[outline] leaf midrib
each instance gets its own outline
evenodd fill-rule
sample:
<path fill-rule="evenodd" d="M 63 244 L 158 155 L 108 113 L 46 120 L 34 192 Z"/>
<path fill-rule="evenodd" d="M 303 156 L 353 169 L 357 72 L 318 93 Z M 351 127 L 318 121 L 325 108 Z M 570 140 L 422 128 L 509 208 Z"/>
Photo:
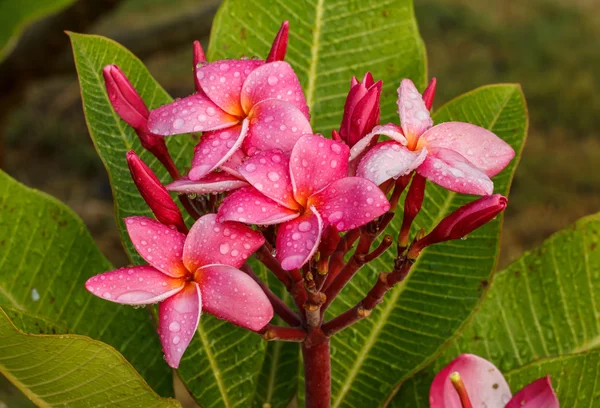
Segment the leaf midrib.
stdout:
<path fill-rule="evenodd" d="M 232 407 L 228 397 L 227 391 L 221 377 L 221 372 L 217 365 L 208 341 L 200 325 L 197 330 L 200 339 L 203 344 L 205 352 L 215 378 L 217 385 L 222 396 L 225 407 Z"/>

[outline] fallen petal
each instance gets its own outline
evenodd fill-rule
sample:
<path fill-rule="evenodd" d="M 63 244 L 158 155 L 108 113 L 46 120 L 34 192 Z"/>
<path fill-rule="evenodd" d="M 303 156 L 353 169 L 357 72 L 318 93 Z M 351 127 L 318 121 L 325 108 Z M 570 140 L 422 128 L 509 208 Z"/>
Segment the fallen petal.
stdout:
<path fill-rule="evenodd" d="M 179 292 L 184 287 L 185 283 L 183 280 L 170 277 L 150 266 L 135 266 L 122 268 L 95 276 L 87 280 L 85 284 L 86 289 L 93 294 L 101 298 L 117 303 L 132 305 L 144 305 L 157 303 Z"/>
<path fill-rule="evenodd" d="M 480 357 L 470 354 L 461 354 L 436 375 L 431 386 L 429 399 L 431 408 L 462 408 L 462 404 L 448 376 L 454 372 L 459 372 L 473 407 L 503 408 L 511 397 L 511 391 L 501 372 L 490 362 Z"/>
<path fill-rule="evenodd" d="M 218 218 L 220 222 L 229 221 L 236 221 L 248 224 L 263 225 L 269 225 L 278 224 L 298 217 L 298 212 L 283 206 L 270 199 L 254 188 L 243 188 L 232 193 L 223 200 L 218 212 Z"/>
<path fill-rule="evenodd" d="M 315 207 L 322 217 L 324 225 L 334 225 L 338 231 L 344 231 L 356 228 L 369 222 L 390 210 L 390 205 L 386 197 L 378 187 L 369 180 L 359 177 L 347 177 L 334 182 L 318 193 L 309 198 L 309 204 Z"/>
<path fill-rule="evenodd" d="M 202 267 L 197 272 L 197 281 L 202 293 L 203 309 L 220 319 L 226 320 L 236 325 L 255 331 L 262 329 L 273 318 L 273 309 L 269 300 L 259 285 L 247 274 L 233 267 L 226 265 L 215 264 Z"/>
<path fill-rule="evenodd" d="M 391 178 L 396 178 L 408 174 L 421 165 L 427 156 L 427 151 L 425 148 L 416 152 L 410 150 L 394 141 L 388 141 L 379 143 L 369 150 L 360 161 L 357 170 L 356 175 L 367 179 L 379 185 Z"/>
<path fill-rule="evenodd" d="M 185 239 L 185 235 L 159 222 L 147 217 L 139 216 L 125 218 L 125 224 L 132 242 L 137 251 L 149 264 L 165 274 L 174 277 L 179 277 L 184 276 L 187 272 L 181 258 Z"/>
<path fill-rule="evenodd" d="M 400 117 L 401 125 L 405 135 L 411 144 L 416 143 L 417 139 L 428 129 L 433 125 L 429 111 L 425 105 L 421 95 L 416 88 L 413 82 L 409 79 L 403 79 L 398 90 L 398 110 Z"/>
<path fill-rule="evenodd" d="M 519 391 L 508 403 L 504 408 L 559 408 L 559 402 L 555 393 L 552 387 L 551 381 L 549 376 L 539 378 L 539 379 L 531 383 Z"/>
<path fill-rule="evenodd" d="M 202 300 L 201 293 L 198 286 L 195 282 L 189 282 L 182 291 L 167 299 L 159 305 L 159 332 L 163 350 L 167 364 L 173 368 L 178 368 L 181 358 L 194 335 L 198 326 L 200 316 L 202 309 Z"/>
<path fill-rule="evenodd" d="M 243 224 L 232 222 L 217 222 L 217 214 L 207 214 L 198 219 L 191 228 L 186 240 L 183 252 L 183 262 L 189 271 L 195 271 L 202 266 L 216 263 L 240 267 L 252 253 L 256 251 L 264 242 L 262 234 L 249 228 Z"/>
<path fill-rule="evenodd" d="M 323 221 L 319 213 L 312 207 L 298 218 L 284 223 L 279 228 L 276 241 L 276 256 L 284 270 L 290 270 L 299 268 L 307 262 L 315 253 L 319 245 L 323 228 Z"/>
<path fill-rule="evenodd" d="M 425 146 L 433 148 L 444 148 L 456 151 L 466 158 L 474 165 L 490 177 L 494 176 L 507 166 L 510 161 L 514 158 L 515 153 L 510 145 L 488 130 L 471 124 L 459 122 L 447 122 L 435 126 L 423 134 L 419 140 L 419 146 Z"/>
<path fill-rule="evenodd" d="M 225 172 L 213 172 L 196 181 L 185 177 L 175 181 L 166 186 L 167 190 L 169 191 L 188 194 L 200 194 L 219 193 L 233 190 L 248 186 L 248 183 Z"/>
<path fill-rule="evenodd" d="M 168 135 L 181 134 L 193 132 L 202 132 L 222 129 L 236 125 L 239 121 L 237 118 L 226 113 L 206 96 L 202 94 L 195 94 L 163 106 L 150 112 L 148 123 L 148 127 L 151 132 L 160 135 Z"/>

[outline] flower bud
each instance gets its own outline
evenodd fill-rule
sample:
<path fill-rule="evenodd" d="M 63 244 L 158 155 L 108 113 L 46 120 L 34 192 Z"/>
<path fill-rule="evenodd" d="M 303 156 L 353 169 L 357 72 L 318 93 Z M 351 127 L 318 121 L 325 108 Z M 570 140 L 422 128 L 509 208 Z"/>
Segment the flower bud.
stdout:
<path fill-rule="evenodd" d="M 426 184 L 426 178 L 417 173 L 413 177 L 405 200 L 404 207 L 403 221 L 400 233 L 399 234 L 398 245 L 405 248 L 408 244 L 408 238 L 411 226 L 414 219 L 420 211 L 423 202 Z"/>
<path fill-rule="evenodd" d="M 187 233 L 188 230 L 185 224 L 179 209 L 163 185 L 152 171 L 136 154 L 132 149 L 126 154 L 127 161 L 132 178 L 141 195 L 156 217 L 162 224 L 169 225 L 174 225 L 180 232 Z"/>
<path fill-rule="evenodd" d="M 374 83 L 373 77 L 370 73 L 366 73 L 361 84 L 355 77 L 352 78 L 350 90 L 347 97 L 344 109 L 344 113 L 339 133 L 342 139 L 350 146 L 352 146 L 372 130 L 374 126 L 379 125 L 380 111 L 380 100 L 382 85 L 381 81 Z"/>
<path fill-rule="evenodd" d="M 196 40 L 193 44 L 193 70 L 194 74 L 195 88 L 197 92 L 203 92 L 198 78 L 197 72 L 202 63 L 206 62 L 206 57 L 203 49 L 200 42 Z"/>
<path fill-rule="evenodd" d="M 476 229 L 487 223 L 493 219 L 507 207 L 507 198 L 499 194 L 489 196 L 484 196 L 477 200 L 463 206 L 446 217 L 425 237 L 413 243 L 407 255 L 411 258 L 416 258 L 422 249 L 430 245 L 445 241 L 463 238 Z"/>
<path fill-rule="evenodd" d="M 286 19 L 282 24 L 273 42 L 272 47 L 266 60 L 267 63 L 275 61 L 283 61 L 285 57 L 287 49 L 289 32 L 289 23 Z"/>
<path fill-rule="evenodd" d="M 431 110 L 434 101 L 436 89 L 437 82 L 436 77 L 432 78 L 429 84 L 425 90 L 422 96 L 424 102 L 427 109 Z"/>

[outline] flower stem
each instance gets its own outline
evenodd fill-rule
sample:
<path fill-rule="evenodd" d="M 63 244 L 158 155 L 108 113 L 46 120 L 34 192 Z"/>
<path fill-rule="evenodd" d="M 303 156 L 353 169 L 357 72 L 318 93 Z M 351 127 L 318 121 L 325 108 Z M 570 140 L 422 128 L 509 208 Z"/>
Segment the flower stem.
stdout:
<path fill-rule="evenodd" d="M 304 365 L 305 385 L 305 408 L 330 408 L 331 386 L 330 347 L 329 338 L 325 337 L 319 329 L 311 332 L 302 345 L 302 349 Z"/>

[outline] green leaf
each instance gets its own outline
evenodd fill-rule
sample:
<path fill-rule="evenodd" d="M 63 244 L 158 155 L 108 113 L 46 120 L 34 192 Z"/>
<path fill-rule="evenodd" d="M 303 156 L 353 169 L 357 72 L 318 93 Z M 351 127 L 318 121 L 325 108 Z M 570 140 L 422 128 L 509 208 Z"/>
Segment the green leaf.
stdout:
<path fill-rule="evenodd" d="M 397 385 L 429 363 L 460 331 L 481 301 L 494 270 L 499 250 L 501 222 L 499 218 L 471 234 L 467 240 L 439 244 L 425 250 L 415 264 L 409 278 L 388 293 L 383 303 L 374 310 L 370 317 L 336 335 L 332 340 L 332 407 L 349 406 L 378 406 L 392 396 Z M 509 143 L 517 153 L 516 159 L 494 179 L 496 192 L 506 196 L 526 137 L 527 119 L 525 103 L 520 87 L 516 85 L 496 85 L 480 88 L 461 96 L 445 105 L 434 115 L 434 122 L 463 121 L 487 128 Z M 415 230 L 422 228 L 429 230 L 448 214 L 474 197 L 452 193 L 428 182 L 426 197 L 422 210 L 415 222 Z M 338 314 L 356 304 L 373 284 L 379 272 L 389 271 L 393 262 L 393 253 L 389 251 L 385 255 L 361 270 L 331 307 L 329 316 Z M 397 215 L 393 225 L 394 231 L 398 232 L 401 217 Z"/>
<path fill-rule="evenodd" d="M 0 62 L 9 55 L 16 44 L 23 30 L 30 24 L 38 20 L 61 10 L 72 4 L 75 0 L 24 0 L 16 1 L 4 0 L 0 2 Z"/>
<path fill-rule="evenodd" d="M 119 44 L 103 37 L 70 33 L 81 88 L 84 111 L 90 134 L 98 152 L 106 167 L 111 183 L 122 240 L 131 259 L 137 264 L 143 262 L 130 242 L 122 218 L 133 215 L 143 215 L 152 216 L 130 177 L 125 157 L 127 151 L 133 148 L 156 173 L 162 182 L 169 181 L 167 173 L 150 153 L 142 149 L 135 132 L 120 119 L 112 109 L 105 89 L 101 69 L 108 64 L 118 64 L 151 109 L 173 101 L 151 76 L 140 60 Z M 246 406 L 253 396 L 265 350 L 264 341 L 257 335 L 205 314 L 201 318 L 198 330 L 182 360 L 178 373 L 193 396 L 202 406 L 219 407 Z M 183 169 L 190 164 L 195 142 L 191 136 L 181 135 L 167 138 L 169 150 L 179 168 Z M 190 88 L 194 80 L 190 75 Z"/>
<path fill-rule="evenodd" d="M 104 301 L 85 291 L 84 283 L 91 276 L 113 268 L 99 251 L 83 223 L 68 207 L 51 197 L 22 185 L 0 171 L 0 268 L 0 306 L 10 308 L 11 316 L 20 329 L 29 333 L 75 333 L 88 336 L 111 345 L 124 355 L 159 393 L 170 396 L 173 392 L 171 371 L 163 361 L 160 343 L 149 314 L 144 311 Z"/>
<path fill-rule="evenodd" d="M 451 346 L 432 365 L 403 386 L 395 399 L 401 406 L 417 396 L 423 399 L 427 394 L 434 374 L 455 357 L 464 352 L 476 354 L 490 360 L 505 372 L 511 372 L 542 358 L 581 352 L 595 348 L 600 344 L 600 319 L 596 302 L 600 297 L 600 251 L 598 247 L 600 230 L 600 215 L 596 214 L 580 220 L 572 226 L 551 236 L 543 245 L 532 252 L 525 254 L 496 276 L 485 301 L 473 320 Z M 565 401 L 561 401 L 563 406 L 570 406 Z M 585 401 L 591 402 L 591 394 Z M 510 383 L 514 391 L 516 385 Z"/>
<path fill-rule="evenodd" d="M 383 79 L 382 119 L 384 123 L 396 117 L 396 90 L 402 77 L 409 77 L 419 86 L 424 86 L 426 79 L 426 60 L 424 44 L 419 34 L 411 0 L 389 0 L 374 2 L 359 0 L 313 0 L 309 1 L 225 0 L 214 19 L 208 55 L 210 60 L 239 57 L 243 55 L 265 57 L 283 20 L 290 20 L 289 44 L 286 59 L 293 67 L 304 89 L 311 115 L 313 131 L 327 135 L 339 127 L 342 118 L 343 108 L 352 75 L 362 78 L 366 71 L 371 71 L 376 80 Z"/>
<path fill-rule="evenodd" d="M 34 335 L 23 333 L 14 326 L 4 311 L 0 307 L 0 337 L 2 341 L 0 348 L 0 373 L 6 377 L 39 407 L 98 407 L 102 406 L 123 407 L 157 407 L 171 408 L 182 407 L 176 400 L 160 398 L 127 361 L 124 357 L 113 348 L 101 342 L 79 335 Z"/>

